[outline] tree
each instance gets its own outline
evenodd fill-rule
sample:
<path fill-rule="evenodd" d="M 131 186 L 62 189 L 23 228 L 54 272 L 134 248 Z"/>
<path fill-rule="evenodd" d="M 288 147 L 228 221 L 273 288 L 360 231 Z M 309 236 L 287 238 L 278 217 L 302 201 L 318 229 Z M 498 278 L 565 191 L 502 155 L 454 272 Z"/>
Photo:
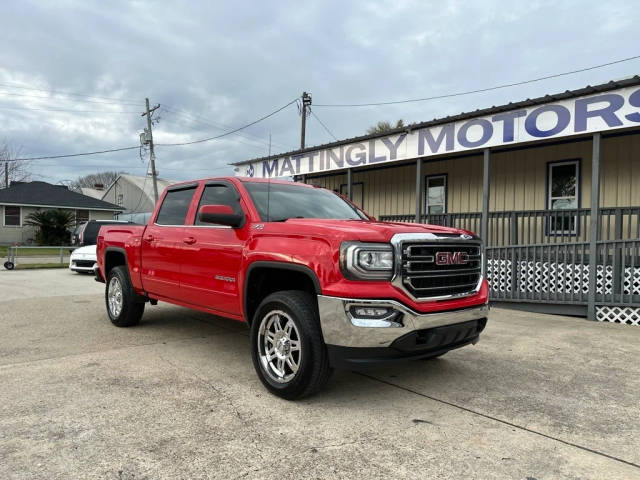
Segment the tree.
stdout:
<path fill-rule="evenodd" d="M 382 133 L 396 128 L 400 128 L 404 126 L 404 123 L 402 119 L 399 119 L 394 126 L 389 121 L 379 121 L 376 125 L 371 127 L 367 129 L 366 133 L 369 134 Z"/>
<path fill-rule="evenodd" d="M 41 245 L 67 245 L 70 241 L 70 230 L 75 224 L 75 216 L 73 212 L 65 210 L 53 209 L 41 210 L 33 212 L 26 216 L 25 221 L 25 225 L 36 227 L 38 230 L 36 234 L 36 242 Z"/>
<path fill-rule="evenodd" d="M 105 188 L 112 184 L 120 174 L 126 172 L 118 171 L 105 171 L 78 177 L 78 178 L 68 184 L 70 189 L 75 191 L 80 192 L 82 187 L 93 188 L 97 184 L 102 184 Z"/>
<path fill-rule="evenodd" d="M 5 185 L 5 162 L 8 166 L 8 174 L 9 186 L 12 182 L 29 181 L 31 177 L 30 166 L 30 162 L 23 160 L 15 160 L 20 157 L 21 149 L 19 148 L 15 148 L 5 141 L 3 144 L 0 144 L 0 188 L 6 188 L 8 185 Z"/>

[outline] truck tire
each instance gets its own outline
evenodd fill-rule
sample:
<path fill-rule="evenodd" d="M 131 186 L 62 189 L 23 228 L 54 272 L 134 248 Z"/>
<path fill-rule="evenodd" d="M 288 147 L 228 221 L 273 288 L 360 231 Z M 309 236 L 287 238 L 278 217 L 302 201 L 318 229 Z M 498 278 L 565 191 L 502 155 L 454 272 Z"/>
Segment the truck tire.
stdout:
<path fill-rule="evenodd" d="M 287 400 L 292 400 L 311 395 L 321 389 L 327 382 L 331 374 L 326 346 L 322 337 L 316 300 L 313 296 L 306 292 L 293 290 L 277 292 L 266 297 L 259 306 L 253 318 L 250 337 L 252 357 L 255 369 L 264 386 L 272 393 Z"/>
<path fill-rule="evenodd" d="M 115 326 L 122 327 L 127 327 L 136 325 L 139 323 L 144 311 L 145 304 L 136 300 L 136 295 L 130 280 L 128 270 L 126 266 L 117 266 L 109 271 L 105 287 L 105 301 L 108 315 L 111 321 Z"/>

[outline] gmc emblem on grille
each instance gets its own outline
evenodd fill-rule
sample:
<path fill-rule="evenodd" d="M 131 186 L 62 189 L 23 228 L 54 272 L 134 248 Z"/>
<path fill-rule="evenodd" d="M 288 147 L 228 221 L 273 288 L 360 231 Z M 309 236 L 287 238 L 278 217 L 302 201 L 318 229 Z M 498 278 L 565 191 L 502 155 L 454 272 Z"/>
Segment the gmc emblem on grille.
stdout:
<path fill-rule="evenodd" d="M 469 263 L 469 257 L 468 253 L 464 252 L 436 252 L 435 257 L 435 263 L 438 265 L 464 265 Z"/>

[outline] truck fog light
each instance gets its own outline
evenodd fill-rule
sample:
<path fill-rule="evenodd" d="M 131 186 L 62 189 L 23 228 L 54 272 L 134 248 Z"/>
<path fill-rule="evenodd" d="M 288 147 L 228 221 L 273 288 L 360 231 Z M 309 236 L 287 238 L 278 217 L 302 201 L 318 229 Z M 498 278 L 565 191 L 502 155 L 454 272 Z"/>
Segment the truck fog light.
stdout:
<path fill-rule="evenodd" d="M 402 313 L 391 307 L 352 306 L 348 310 L 351 323 L 355 326 L 362 327 L 386 328 L 393 327 L 402 327 Z"/>

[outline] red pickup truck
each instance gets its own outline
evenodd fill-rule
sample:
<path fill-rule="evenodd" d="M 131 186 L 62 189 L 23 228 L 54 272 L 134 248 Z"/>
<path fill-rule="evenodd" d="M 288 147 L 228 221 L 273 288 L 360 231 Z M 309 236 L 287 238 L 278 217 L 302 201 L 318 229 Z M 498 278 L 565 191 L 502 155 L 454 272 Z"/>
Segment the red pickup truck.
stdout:
<path fill-rule="evenodd" d="M 467 231 L 430 225 L 379 222 L 342 197 L 326 189 L 293 182 L 238 178 L 214 178 L 176 184 L 165 189 L 147 226 L 122 224 L 101 228 L 97 244 L 97 280 L 105 283 L 106 310 L 113 324 L 122 328 L 138 324 L 146 305 L 163 301 L 246 322 L 249 326 L 252 357 L 257 374 L 268 390 L 284 398 L 295 399 L 314 393 L 326 383 L 333 368 L 355 368 L 410 359 L 433 358 L 455 348 L 476 343 L 488 317 L 488 285 L 482 274 L 482 247 L 479 238 Z"/>

